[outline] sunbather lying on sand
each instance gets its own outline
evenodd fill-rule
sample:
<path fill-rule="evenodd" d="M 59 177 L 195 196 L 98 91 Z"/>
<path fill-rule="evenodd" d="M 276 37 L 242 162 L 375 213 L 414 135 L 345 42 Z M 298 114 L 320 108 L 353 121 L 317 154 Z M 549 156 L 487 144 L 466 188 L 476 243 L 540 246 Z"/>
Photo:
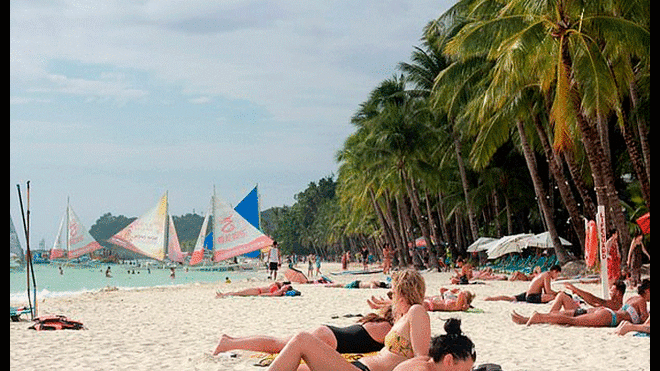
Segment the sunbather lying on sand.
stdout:
<path fill-rule="evenodd" d="M 368 353 L 380 351 L 384 346 L 384 338 L 391 329 L 393 322 L 392 310 L 390 305 L 376 313 L 370 313 L 359 320 L 356 324 L 345 327 L 338 327 L 327 325 L 321 326 L 311 332 L 315 336 L 340 353 Z M 280 352 L 291 338 L 292 336 L 280 338 L 262 335 L 243 337 L 232 337 L 224 333 L 214 351 L 214 355 L 231 350 L 239 349 L 259 352 L 276 353 Z"/>
<path fill-rule="evenodd" d="M 561 271 L 561 267 L 558 265 L 554 265 L 550 270 L 542 273 L 532 280 L 527 291 L 515 296 L 500 296 L 486 297 L 484 301 L 504 301 L 536 303 L 546 303 L 554 299 L 558 292 L 553 291 L 551 287 L 551 281 L 556 279 Z"/>
<path fill-rule="evenodd" d="M 592 311 L 584 313 L 578 313 L 570 314 L 559 312 L 542 313 L 534 312 L 529 318 L 512 311 L 512 319 L 515 323 L 528 325 L 545 323 L 584 327 L 617 327 L 621 322 L 626 321 L 636 324 L 640 324 L 644 322 L 648 319 L 649 315 L 646 302 L 650 300 L 650 279 L 645 279 L 638 289 L 638 294 L 628 299 L 624 305 L 616 311 L 606 307 L 599 307 Z"/>
<path fill-rule="evenodd" d="M 223 293 L 219 291 L 216 292 L 216 298 L 222 298 L 228 296 L 284 296 L 288 291 L 292 290 L 291 285 L 280 283 L 282 282 L 275 282 L 270 285 L 265 287 L 259 287 L 249 288 L 242 290 L 231 292 Z"/>
<path fill-rule="evenodd" d="M 388 283 L 383 281 L 376 280 L 368 281 L 364 281 L 356 280 L 347 284 L 335 283 L 328 283 L 322 284 L 327 287 L 342 288 L 357 288 L 361 289 L 370 288 L 372 289 L 377 288 L 389 288 L 392 286 Z"/>
<path fill-rule="evenodd" d="M 429 296 L 425 297 L 423 304 L 427 311 L 465 311 L 470 308 L 470 305 L 476 295 L 470 291 L 465 291 L 457 289 L 452 289 L 440 288 L 440 295 L 434 296 Z M 369 306 L 373 309 L 381 308 L 391 304 L 391 299 L 372 297 L 367 300 Z"/>

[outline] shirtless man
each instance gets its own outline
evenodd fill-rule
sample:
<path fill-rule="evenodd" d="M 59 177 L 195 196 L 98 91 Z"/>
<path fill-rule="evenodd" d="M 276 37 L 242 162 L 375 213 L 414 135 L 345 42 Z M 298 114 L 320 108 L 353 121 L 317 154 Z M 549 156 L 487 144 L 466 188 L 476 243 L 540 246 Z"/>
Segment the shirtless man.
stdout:
<path fill-rule="evenodd" d="M 537 304 L 550 302 L 556 297 L 557 293 L 551 289 L 551 281 L 557 279 L 561 271 L 561 267 L 558 265 L 554 265 L 547 271 L 540 274 L 532 280 L 527 291 L 515 296 L 496 296 L 483 298 L 486 301 L 505 301 L 520 302 L 537 303 Z"/>
<path fill-rule="evenodd" d="M 609 293 L 610 299 L 607 300 L 597 297 L 590 293 L 577 288 L 568 282 L 565 287 L 584 300 L 588 304 L 595 308 L 588 308 L 590 309 L 581 308 L 579 304 L 569 295 L 562 291 L 556 297 L 549 312 L 562 312 L 566 314 L 578 315 L 586 313 L 593 310 L 598 307 L 606 307 L 616 311 L 623 306 L 623 297 L 627 288 L 623 281 L 619 280 L 611 285 Z"/>

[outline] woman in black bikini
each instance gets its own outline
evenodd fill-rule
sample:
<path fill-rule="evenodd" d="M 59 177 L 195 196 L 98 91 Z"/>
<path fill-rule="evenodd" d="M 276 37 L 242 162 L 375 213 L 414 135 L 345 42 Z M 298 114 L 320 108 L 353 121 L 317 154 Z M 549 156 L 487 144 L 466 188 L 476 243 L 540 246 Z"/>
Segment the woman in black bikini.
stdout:
<path fill-rule="evenodd" d="M 393 319 L 391 305 L 376 313 L 370 313 L 359 320 L 356 324 L 346 327 L 339 327 L 328 325 L 321 326 L 310 333 L 323 341 L 340 353 L 369 353 L 381 350 L 384 345 L 384 338 L 392 327 Z M 222 352 L 238 349 L 255 351 L 260 352 L 279 353 L 291 338 L 279 338 L 268 336 L 253 336 L 236 338 L 223 334 L 213 354 L 216 355 Z"/>

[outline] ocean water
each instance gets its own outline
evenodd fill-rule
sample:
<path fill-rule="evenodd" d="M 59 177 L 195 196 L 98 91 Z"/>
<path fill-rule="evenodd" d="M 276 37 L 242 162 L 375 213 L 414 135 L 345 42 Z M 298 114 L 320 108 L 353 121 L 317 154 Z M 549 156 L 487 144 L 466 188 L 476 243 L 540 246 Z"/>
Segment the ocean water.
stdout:
<path fill-rule="evenodd" d="M 108 264 L 96 267 L 62 267 L 62 273 L 60 273 L 59 266 L 54 264 L 34 264 L 34 271 L 38 299 L 51 297 L 75 295 L 86 292 L 95 292 L 106 287 L 115 287 L 121 289 L 127 289 L 179 285 L 199 282 L 204 283 L 224 281 L 228 278 L 232 280 L 239 280 L 267 274 L 262 271 L 203 271 L 196 269 L 187 270 L 183 267 L 176 267 L 174 279 L 170 275 L 170 269 L 153 268 L 149 269 L 120 264 Z M 27 270 L 18 271 L 10 271 L 10 303 L 27 303 Z M 33 295 L 33 284 L 30 276 L 30 295 Z M 110 267 L 111 277 L 106 277 L 105 271 Z"/>

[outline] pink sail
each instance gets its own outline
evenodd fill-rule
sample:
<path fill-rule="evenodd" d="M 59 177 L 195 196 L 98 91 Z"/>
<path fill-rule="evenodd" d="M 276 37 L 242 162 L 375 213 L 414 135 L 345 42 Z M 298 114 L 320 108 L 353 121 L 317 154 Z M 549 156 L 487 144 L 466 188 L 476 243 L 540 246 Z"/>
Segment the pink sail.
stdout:
<path fill-rule="evenodd" d="M 50 254 L 50 259 L 61 259 L 63 258 L 74 259 L 102 248 L 102 246 L 94 239 L 80 222 L 78 217 L 70 206 L 67 200 L 67 209 L 63 218 L 53 247 Z"/>
<path fill-rule="evenodd" d="M 165 228 L 167 221 L 167 210 L 168 206 L 167 197 L 167 193 L 165 193 L 156 206 L 141 216 L 119 232 L 110 238 L 108 241 L 121 247 L 139 254 L 161 261 L 165 260 Z"/>
<path fill-rule="evenodd" d="M 203 260 L 204 256 L 204 242 L 206 235 L 209 217 L 211 212 L 210 213 L 210 208 L 206 215 L 203 222 L 195 247 L 188 265 L 194 265 L 199 264 Z"/>
<path fill-rule="evenodd" d="M 179 241 L 178 236 L 176 232 L 172 216 L 170 214 L 169 219 L 168 246 L 168 257 L 171 261 L 176 262 L 184 262 L 184 256 L 181 250 Z"/>
<path fill-rule="evenodd" d="M 260 249 L 265 248 L 272 245 L 272 239 L 265 235 L 246 220 L 228 204 L 216 197 L 214 191 L 213 204 L 213 231 L 214 235 L 213 242 L 213 250 L 214 248 L 213 260 L 217 262 Z"/>

